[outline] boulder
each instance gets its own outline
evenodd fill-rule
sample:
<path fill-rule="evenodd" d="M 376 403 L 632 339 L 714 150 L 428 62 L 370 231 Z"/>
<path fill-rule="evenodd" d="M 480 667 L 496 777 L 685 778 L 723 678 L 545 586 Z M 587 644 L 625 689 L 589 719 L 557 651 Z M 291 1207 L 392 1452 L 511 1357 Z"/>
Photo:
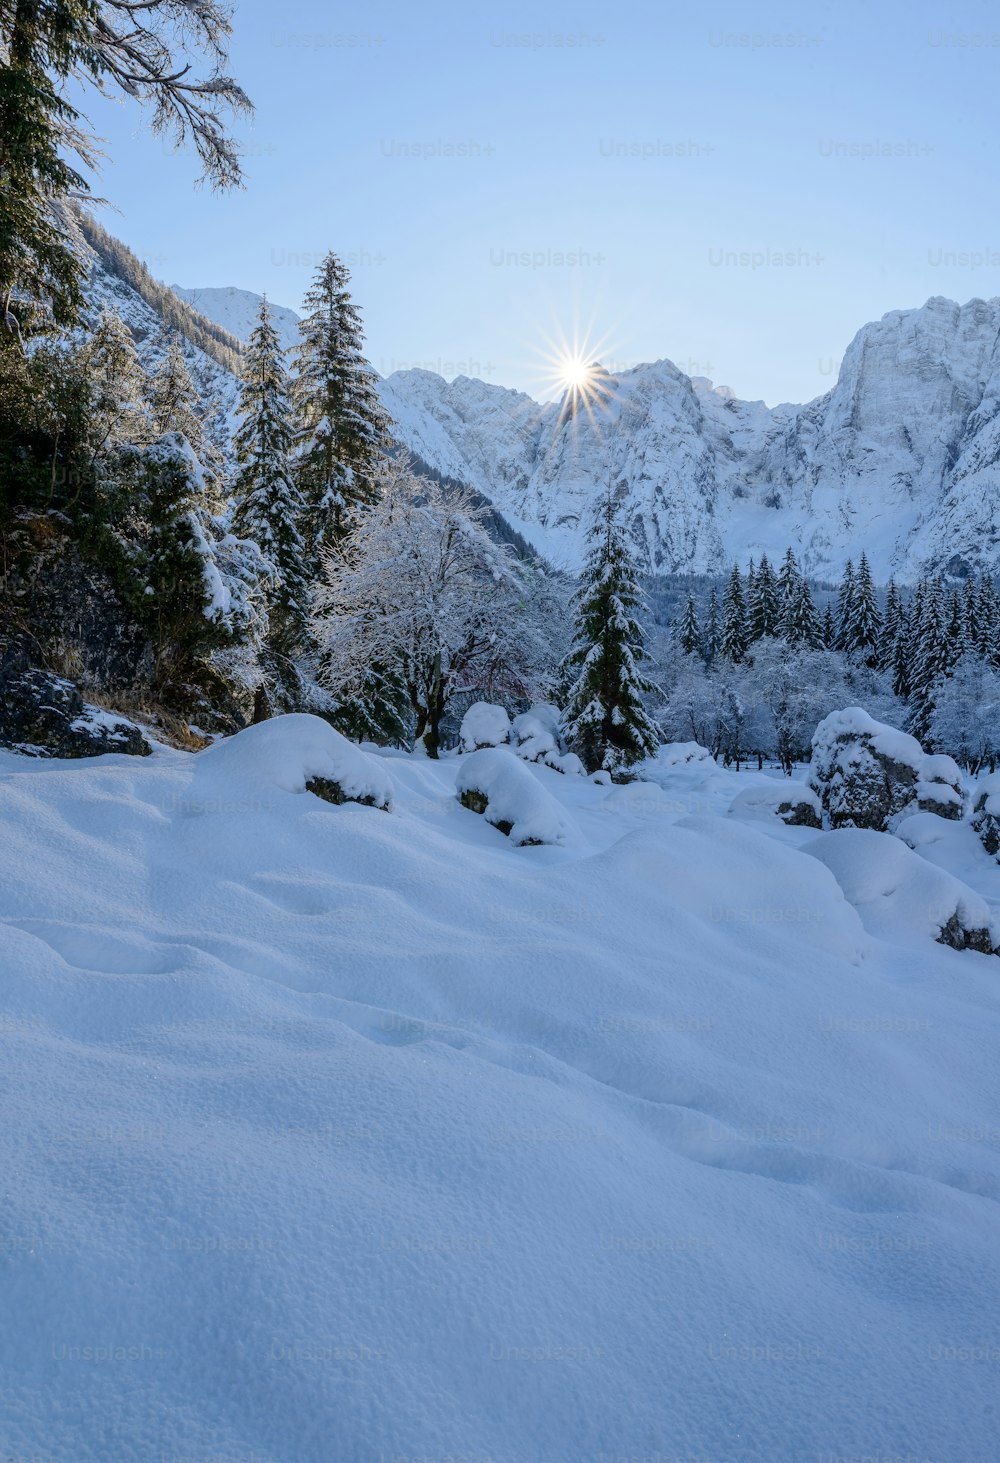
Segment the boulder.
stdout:
<path fill-rule="evenodd" d="M 129 720 L 86 703 L 73 682 L 39 666 L 40 650 L 30 637 L 18 635 L 0 640 L 0 745 L 36 757 L 80 758 L 113 753 L 146 756 L 152 750 L 141 729 Z"/>
<path fill-rule="evenodd" d="M 753 785 L 742 790 L 729 806 L 729 816 L 768 819 L 777 815 L 786 825 L 808 827 L 818 829 L 822 828 L 822 807 L 818 795 L 808 786 L 783 779 Z"/>
<path fill-rule="evenodd" d="M 971 823 L 988 853 L 996 858 L 1000 853 L 1000 774 L 992 774 L 981 780 L 975 799 Z"/>
<path fill-rule="evenodd" d="M 915 738 L 876 721 L 860 708 L 855 707 L 829 714 L 819 725 L 813 738 L 809 785 L 819 797 L 831 827 L 888 831 L 891 822 L 907 810 L 915 811 L 918 804 L 918 785 L 922 780 L 927 759 Z"/>
<path fill-rule="evenodd" d="M 495 747 L 506 743 L 511 731 L 511 722 L 505 709 L 501 706 L 484 702 L 476 702 L 465 712 L 460 729 L 460 747 L 463 752 L 471 753 L 478 749 Z"/>
<path fill-rule="evenodd" d="M 469 810 L 484 816 L 487 822 L 509 837 L 516 846 L 550 844 L 563 845 L 570 829 L 570 820 L 558 802 L 546 791 L 535 774 L 506 748 L 478 750 L 464 760 L 458 772 L 456 787 L 459 800 Z"/>

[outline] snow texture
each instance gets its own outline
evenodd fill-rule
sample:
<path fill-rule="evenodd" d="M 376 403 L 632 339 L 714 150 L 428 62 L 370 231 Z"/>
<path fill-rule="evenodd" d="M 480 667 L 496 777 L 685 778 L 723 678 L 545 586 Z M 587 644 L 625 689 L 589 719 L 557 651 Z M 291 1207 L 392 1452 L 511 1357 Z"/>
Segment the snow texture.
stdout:
<path fill-rule="evenodd" d="M 819 843 L 809 830 L 724 817 L 740 789 L 769 779 L 700 762 L 614 789 L 524 764 L 504 749 L 476 754 L 535 781 L 577 830 L 575 842 L 523 852 L 457 803 L 454 761 L 390 752 L 353 765 L 394 785 L 394 816 L 299 795 L 310 772 L 345 774 L 348 749 L 320 722 L 291 717 L 254 728 L 205 752 L 45 762 L 0 752 L 0 1036 L 4 1090 L 0 1432 L 4 1456 L 60 1463 L 196 1459 L 205 1463 L 350 1463 L 426 1459 L 505 1463 L 892 1458 L 984 1463 L 995 1458 L 1000 1170 L 1000 988 L 997 958 L 936 944 L 918 886 L 925 862 L 942 915 L 938 862 L 1000 908 L 1000 873 L 967 823 L 950 823 L 917 855 L 895 838 L 835 831 Z"/>
<path fill-rule="evenodd" d="M 733 801 L 729 809 L 729 816 L 768 820 L 779 815 L 786 822 L 801 822 L 814 818 L 816 827 L 821 827 L 822 805 L 817 794 L 807 785 L 782 778 L 782 780 L 753 785 L 742 790 Z"/>

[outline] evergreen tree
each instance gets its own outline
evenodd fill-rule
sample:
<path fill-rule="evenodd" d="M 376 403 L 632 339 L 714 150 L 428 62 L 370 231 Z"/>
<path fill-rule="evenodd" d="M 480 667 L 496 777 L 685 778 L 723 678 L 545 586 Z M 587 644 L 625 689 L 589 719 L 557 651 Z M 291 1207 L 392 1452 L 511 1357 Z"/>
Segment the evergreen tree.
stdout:
<path fill-rule="evenodd" d="M 707 666 L 711 666 L 719 655 L 721 648 L 720 614 L 717 590 L 713 584 L 710 591 L 702 647 L 702 654 Z"/>
<path fill-rule="evenodd" d="M 845 565 L 837 600 L 835 648 L 843 651 L 847 649 L 850 642 L 851 628 L 854 616 L 854 572 L 852 560 L 848 559 Z"/>
<path fill-rule="evenodd" d="M 680 624 L 680 645 L 684 654 L 689 655 L 701 652 L 702 638 L 698 620 L 696 603 L 693 594 L 689 593 Z"/>
<path fill-rule="evenodd" d="M 875 590 L 866 554 L 862 550 L 857 571 L 852 577 L 850 594 L 845 597 L 845 619 L 842 623 L 840 647 L 844 652 L 855 657 L 864 664 L 872 666 L 876 663 L 881 631 L 881 617 L 878 610 Z"/>
<path fill-rule="evenodd" d="M 949 653 L 947 633 L 947 613 L 943 586 L 939 577 L 927 582 L 924 590 L 910 688 L 910 728 L 915 736 L 922 741 L 927 735 L 935 705 L 935 695 L 938 681 L 947 672 Z"/>
<path fill-rule="evenodd" d="M 635 614 L 643 602 L 633 561 L 610 484 L 598 503 L 588 537 L 590 545 L 579 589 L 575 597 L 575 643 L 565 661 L 565 671 L 575 675 L 564 717 L 567 739 L 589 769 L 617 771 L 654 753 L 659 740 L 656 728 L 644 709 L 642 697 L 655 689 L 638 668 L 644 656 L 643 633 Z"/>
<path fill-rule="evenodd" d="M 820 649 L 823 645 L 823 630 L 817 613 L 808 582 L 804 577 L 800 577 L 794 600 L 785 613 L 784 626 L 784 635 L 790 644 L 804 646 L 810 649 Z"/>
<path fill-rule="evenodd" d="M 747 598 L 748 630 L 749 639 L 753 642 L 765 637 L 776 637 L 779 632 L 781 613 L 780 593 L 777 579 L 765 552 L 751 584 L 748 588 Z"/>
<path fill-rule="evenodd" d="M 15 302 L 48 307 L 57 324 L 72 322 L 79 310 L 85 261 L 72 242 L 67 200 L 88 193 L 87 180 L 65 157 L 70 154 L 89 167 L 100 155 L 71 99 L 79 82 L 153 105 L 153 130 L 169 132 L 178 143 L 191 137 L 212 184 L 225 188 L 241 181 L 238 151 L 223 131 L 218 109 L 224 105 L 245 113 L 251 106 L 240 88 L 220 70 L 231 22 L 217 0 L 49 0 L 10 0 L 0 6 L 0 325 L 17 334 L 20 327 L 11 307 Z M 192 46 L 212 56 L 214 74 L 205 82 L 191 76 L 181 54 Z"/>
<path fill-rule="evenodd" d="M 799 588 L 802 577 L 794 551 L 788 546 L 777 579 L 777 587 L 779 603 L 779 618 L 778 633 L 787 638 L 789 620 L 799 599 Z"/>
<path fill-rule="evenodd" d="M 738 565 L 734 563 L 723 598 L 720 653 L 733 663 L 738 664 L 744 659 L 748 646 L 746 610 L 742 581 Z"/>
<path fill-rule="evenodd" d="M 836 635 L 836 628 L 832 608 L 828 602 L 823 612 L 821 635 L 823 648 L 830 650 L 835 649 Z"/>
<path fill-rule="evenodd" d="M 962 610 L 965 644 L 971 652 L 979 653 L 980 637 L 978 588 L 975 576 L 970 574 L 964 582 L 962 594 Z"/>
<path fill-rule="evenodd" d="M 244 359 L 243 384 L 238 407 L 241 423 L 235 434 L 234 445 L 240 469 L 233 487 L 237 505 L 234 524 L 239 531 L 259 544 L 271 566 L 273 576 L 270 588 L 273 627 L 283 643 L 286 629 L 293 632 L 304 623 L 307 607 L 305 548 L 299 528 L 303 513 L 302 500 L 291 471 L 292 438 L 288 381 L 284 366 L 284 354 L 265 298 L 261 303 L 257 325 L 250 337 Z"/>
<path fill-rule="evenodd" d="M 150 439 L 151 428 L 149 402 L 150 381 L 141 362 L 131 333 L 115 309 L 105 304 L 96 327 L 82 347 L 81 359 L 88 371 L 94 390 L 92 425 L 95 459 L 109 449 L 125 443 L 140 444 Z"/>
<path fill-rule="evenodd" d="M 947 645 L 947 669 L 949 673 L 955 665 L 972 647 L 967 636 L 965 615 L 963 602 L 958 590 L 953 590 L 948 600 L 946 637 Z"/>
<path fill-rule="evenodd" d="M 343 536 L 357 507 L 374 501 L 379 468 L 388 442 L 390 422 L 377 394 L 376 375 L 362 354 L 362 318 L 347 289 L 350 276 L 346 267 L 331 251 L 320 265 L 305 302 L 307 312 L 299 327 L 301 339 L 295 353 L 298 370 L 294 393 L 298 424 L 297 480 L 310 518 L 309 551 L 315 563 L 324 548 Z"/>
<path fill-rule="evenodd" d="M 978 597 L 978 640 L 976 649 L 994 665 L 1000 664 L 1000 637 L 998 633 L 999 616 L 995 581 L 990 574 L 984 573 L 980 581 Z"/>
<path fill-rule="evenodd" d="M 901 596 L 892 576 L 887 586 L 884 614 L 878 648 L 878 666 L 884 669 L 893 665 L 898 637 L 903 619 L 903 606 Z"/>

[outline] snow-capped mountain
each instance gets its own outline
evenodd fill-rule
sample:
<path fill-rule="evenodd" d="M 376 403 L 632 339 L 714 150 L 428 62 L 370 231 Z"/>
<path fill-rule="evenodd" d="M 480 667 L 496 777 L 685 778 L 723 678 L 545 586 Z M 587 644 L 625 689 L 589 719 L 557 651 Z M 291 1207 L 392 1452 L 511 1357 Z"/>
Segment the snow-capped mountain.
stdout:
<path fill-rule="evenodd" d="M 927 567 L 995 566 L 1000 560 L 1000 300 L 974 300 L 963 306 L 934 297 L 921 308 L 894 312 L 861 329 L 845 354 L 838 382 L 828 394 L 804 406 L 742 402 L 703 378 L 689 378 L 667 359 L 599 380 L 592 409 L 568 413 L 565 402 L 540 405 L 525 395 L 461 376 L 450 383 L 428 371 L 399 371 L 383 382 L 383 395 L 402 440 L 434 467 L 473 484 L 551 560 L 574 568 L 580 561 L 587 506 L 608 475 L 628 493 L 634 541 L 648 569 L 718 573 L 731 561 L 795 545 L 811 574 L 839 574 L 844 559 L 866 549 L 878 576 L 911 579 Z"/>
<path fill-rule="evenodd" d="M 936 296 L 920 308 L 893 312 L 859 330 L 845 354 L 837 383 L 828 394 L 802 406 L 746 402 L 663 359 L 614 376 L 596 368 L 589 410 L 562 402 L 540 404 L 523 393 L 462 376 L 450 382 L 427 370 L 398 371 L 381 381 L 381 392 L 400 441 L 434 469 L 472 485 L 551 562 L 574 570 L 581 562 L 588 507 L 609 476 L 627 494 L 633 537 L 642 562 L 651 571 L 713 573 L 765 551 L 776 558 L 792 543 L 811 575 L 838 577 L 845 559 L 866 550 L 878 579 L 912 580 L 926 570 L 1000 566 L 1000 299 L 959 304 Z M 133 275 L 134 256 L 111 240 L 131 265 L 125 271 L 102 255 L 95 271 L 91 300 L 112 299 L 150 352 L 165 311 L 189 342 L 189 362 L 206 398 L 215 397 L 228 417 L 235 402 L 238 341 L 252 330 L 260 296 L 232 288 L 175 291 Z M 283 340 L 291 339 L 298 316 L 274 306 Z"/>
<path fill-rule="evenodd" d="M 180 298 L 188 302 L 204 316 L 220 325 L 241 341 L 246 342 L 257 323 L 261 299 L 259 294 L 233 287 L 211 288 L 186 288 L 171 284 L 170 289 Z M 299 340 L 298 326 L 300 317 L 292 310 L 269 301 L 271 319 L 283 347 L 290 349 L 297 345 Z"/>

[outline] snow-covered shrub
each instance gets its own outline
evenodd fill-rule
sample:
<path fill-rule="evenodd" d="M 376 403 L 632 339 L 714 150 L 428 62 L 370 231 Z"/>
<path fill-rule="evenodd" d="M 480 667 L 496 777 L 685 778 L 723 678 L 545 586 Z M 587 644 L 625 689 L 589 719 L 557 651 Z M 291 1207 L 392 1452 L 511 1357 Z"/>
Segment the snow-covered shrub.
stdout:
<path fill-rule="evenodd" d="M 198 762 L 220 774 L 235 773 L 295 794 L 309 791 L 332 803 L 354 802 L 384 810 L 391 809 L 393 791 L 391 780 L 380 760 L 355 746 L 321 718 L 302 713 L 279 716 L 247 728 L 198 754 Z"/>
<path fill-rule="evenodd" d="M 867 929 L 880 937 L 895 940 L 909 937 L 930 938 L 958 949 L 972 949 L 985 953 L 996 953 L 1000 942 L 1000 925 L 994 919 L 986 900 L 945 870 L 927 861 L 896 837 L 869 829 L 845 828 L 808 843 L 805 851 L 822 861 L 832 871 L 846 898 L 860 913 Z"/>
<path fill-rule="evenodd" d="M 496 747 L 507 742 L 511 731 L 511 722 L 505 709 L 501 706 L 486 702 L 477 702 L 468 708 L 462 720 L 460 731 L 460 744 L 462 752 L 472 752 L 478 749 Z"/>
<path fill-rule="evenodd" d="M 786 825 L 822 828 L 822 806 L 819 798 L 812 788 L 783 778 L 780 782 L 776 781 L 751 786 L 742 790 L 733 801 L 728 811 L 729 816 L 756 819 L 768 819 L 778 815 Z"/>
<path fill-rule="evenodd" d="M 917 787 L 927 760 L 916 738 L 876 721 L 860 708 L 852 707 L 828 715 L 818 726 L 813 738 L 809 785 L 820 797 L 831 826 L 886 830 L 890 822 L 918 799 Z"/>
<path fill-rule="evenodd" d="M 570 824 L 560 805 L 541 785 L 536 776 L 506 749 L 484 749 L 467 756 L 459 769 L 456 785 L 459 799 L 464 807 L 484 815 L 487 821 L 509 837 L 515 845 L 564 844 Z"/>
<path fill-rule="evenodd" d="M 979 783 L 973 810 L 972 825 L 988 853 L 993 856 L 1000 856 L 1000 774 L 991 774 L 982 779 Z"/>

